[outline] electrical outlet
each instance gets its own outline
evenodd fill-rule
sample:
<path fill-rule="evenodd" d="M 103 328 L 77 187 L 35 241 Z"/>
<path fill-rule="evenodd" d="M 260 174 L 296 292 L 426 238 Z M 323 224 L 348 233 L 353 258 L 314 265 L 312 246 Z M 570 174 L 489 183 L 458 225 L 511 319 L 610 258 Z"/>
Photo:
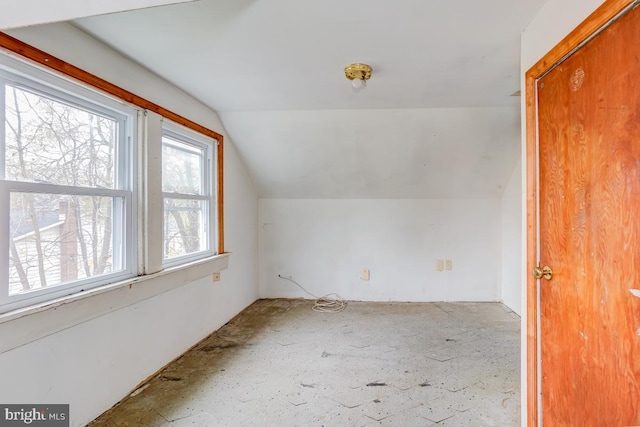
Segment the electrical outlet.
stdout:
<path fill-rule="evenodd" d="M 212 281 L 220 281 L 221 277 L 221 273 L 220 272 L 216 272 L 212 274 Z"/>
<path fill-rule="evenodd" d="M 450 259 L 445 259 L 444 262 L 444 269 L 448 271 L 451 271 L 452 269 L 452 260 Z"/>
<path fill-rule="evenodd" d="M 370 279 L 370 270 L 365 268 L 366 269 L 362 269 L 361 272 L 360 279 L 364 281 L 369 281 Z"/>
<path fill-rule="evenodd" d="M 444 271 L 444 259 L 436 259 L 435 264 L 435 270 L 438 271 Z"/>

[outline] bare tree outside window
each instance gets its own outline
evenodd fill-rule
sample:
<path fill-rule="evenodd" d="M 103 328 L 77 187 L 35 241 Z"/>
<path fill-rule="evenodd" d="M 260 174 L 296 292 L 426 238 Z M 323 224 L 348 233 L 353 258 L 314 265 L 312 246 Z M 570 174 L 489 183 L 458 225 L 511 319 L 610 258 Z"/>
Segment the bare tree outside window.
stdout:
<path fill-rule="evenodd" d="M 116 165 L 119 129 L 117 120 L 26 89 L 7 85 L 5 89 L 5 180 L 42 184 L 42 191 L 12 192 L 10 198 L 10 248 L 9 295 L 103 274 L 122 267 L 121 262 L 113 259 L 114 207 L 122 206 L 123 201 L 111 196 L 64 194 L 64 186 L 76 188 L 116 189 Z"/>
<path fill-rule="evenodd" d="M 162 182 L 164 201 L 164 258 L 169 259 L 208 250 L 210 244 L 207 239 L 206 234 L 209 224 L 207 218 L 210 207 L 209 193 L 211 189 L 206 184 L 208 162 L 207 147 L 189 143 L 165 136 L 163 137 L 162 168 L 163 177 Z"/>

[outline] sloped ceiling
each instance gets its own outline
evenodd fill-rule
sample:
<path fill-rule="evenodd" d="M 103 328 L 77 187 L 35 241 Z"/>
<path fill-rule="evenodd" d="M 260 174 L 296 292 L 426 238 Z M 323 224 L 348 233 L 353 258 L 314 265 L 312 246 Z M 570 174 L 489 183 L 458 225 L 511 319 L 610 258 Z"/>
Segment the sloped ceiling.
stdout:
<path fill-rule="evenodd" d="M 163 77 L 218 111 L 227 131 L 237 147 L 255 181 L 261 197 L 314 198 L 422 198 L 499 196 L 517 160 L 519 147 L 519 98 L 510 95 L 520 88 L 519 71 L 520 33 L 545 0 L 371 0 L 366 2 L 278 0 L 201 0 L 188 3 L 81 19 L 74 24 Z M 365 91 L 354 92 L 344 76 L 343 67 L 352 62 L 366 62 L 375 70 Z"/>
<path fill-rule="evenodd" d="M 92 0 L 20 0 L 18 1 L 3 1 L 0 16 L 0 29 L 7 29 L 63 21 L 102 14 L 111 13 L 178 3 L 195 0 L 138 0 L 116 1 Z"/>
<path fill-rule="evenodd" d="M 246 158 L 261 196 L 269 198 L 468 198 L 500 196 L 518 155 L 519 110 L 511 107 L 471 108 L 287 111 L 227 113 L 222 114 L 225 125 L 236 139 L 252 145 Z"/>

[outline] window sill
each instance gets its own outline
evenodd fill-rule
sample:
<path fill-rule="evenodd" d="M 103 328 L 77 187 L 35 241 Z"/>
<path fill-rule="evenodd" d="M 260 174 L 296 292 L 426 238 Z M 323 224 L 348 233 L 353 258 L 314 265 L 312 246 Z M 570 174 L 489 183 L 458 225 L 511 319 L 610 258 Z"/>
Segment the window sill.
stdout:
<path fill-rule="evenodd" d="M 229 252 L 208 258 L 169 268 L 153 274 L 131 278 L 123 281 L 56 299 L 0 315 L 0 354 L 12 349 L 92 319 L 153 297 L 227 268 Z"/>

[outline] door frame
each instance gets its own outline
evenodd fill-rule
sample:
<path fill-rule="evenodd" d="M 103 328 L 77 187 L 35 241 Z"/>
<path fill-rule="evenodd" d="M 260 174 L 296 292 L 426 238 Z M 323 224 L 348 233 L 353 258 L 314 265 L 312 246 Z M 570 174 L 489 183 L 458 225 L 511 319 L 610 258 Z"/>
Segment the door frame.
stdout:
<path fill-rule="evenodd" d="M 525 425 L 538 426 L 542 421 L 539 417 L 539 376 L 540 362 L 538 355 L 539 338 L 538 333 L 538 318 L 539 314 L 538 299 L 538 282 L 531 273 L 538 262 L 538 232 L 537 195 L 538 150 L 536 82 L 600 29 L 636 0 L 607 0 L 525 73 L 526 166 L 526 321 L 526 368 L 527 421 Z"/>

